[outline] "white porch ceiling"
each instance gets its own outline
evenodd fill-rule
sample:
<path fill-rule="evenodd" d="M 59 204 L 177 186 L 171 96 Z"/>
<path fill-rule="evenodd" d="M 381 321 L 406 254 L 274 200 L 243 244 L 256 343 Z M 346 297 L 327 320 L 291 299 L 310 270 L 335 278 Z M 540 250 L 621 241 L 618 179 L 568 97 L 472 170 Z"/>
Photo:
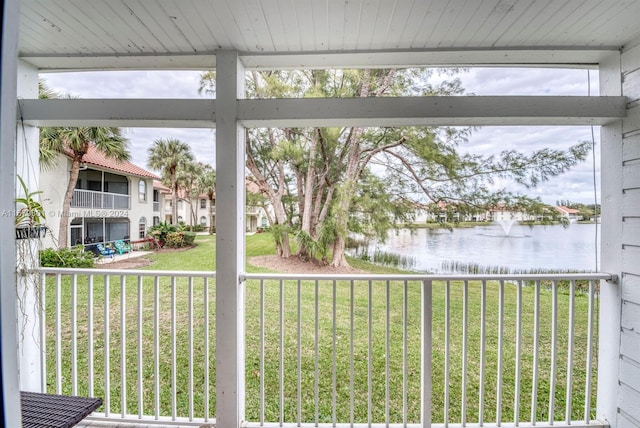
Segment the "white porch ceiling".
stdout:
<path fill-rule="evenodd" d="M 215 66 L 214 52 L 220 48 L 240 51 L 247 67 L 362 66 L 387 64 L 406 65 L 487 63 L 502 64 L 553 64 L 594 65 L 607 53 L 640 38 L 640 1 L 632 0 L 263 0 L 22 0 L 19 47 L 21 58 L 43 70 L 137 68 L 201 69 Z"/>

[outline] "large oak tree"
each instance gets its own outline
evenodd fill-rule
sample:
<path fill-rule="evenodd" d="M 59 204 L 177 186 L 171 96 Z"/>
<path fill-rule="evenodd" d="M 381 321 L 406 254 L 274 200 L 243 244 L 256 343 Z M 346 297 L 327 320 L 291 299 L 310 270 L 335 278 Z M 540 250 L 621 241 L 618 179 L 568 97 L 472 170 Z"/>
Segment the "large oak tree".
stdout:
<path fill-rule="evenodd" d="M 330 258 L 331 266 L 346 266 L 345 247 L 347 238 L 352 231 L 384 238 L 389 228 L 411 216 L 416 206 L 432 202 L 463 203 L 468 206 L 484 207 L 513 199 L 524 200 L 502 189 L 492 190 L 495 179 L 507 179 L 530 187 L 564 172 L 585 158 L 590 148 L 589 143 L 579 143 L 567 150 L 543 148 L 528 154 L 506 149 L 490 157 L 466 153 L 462 149 L 473 129 L 469 128 L 441 127 L 344 127 L 325 128 L 249 129 L 246 136 L 246 163 L 250 180 L 254 181 L 273 207 L 277 253 L 285 257 L 290 255 L 289 232 L 296 232 L 300 257 Z M 441 70 L 443 78 L 439 84 L 430 83 L 432 69 L 366 70 L 299 70 L 251 72 L 247 87 L 248 96 L 259 98 L 426 96 L 447 96 L 465 93 L 455 70 Z M 204 73 L 201 79 L 201 90 L 214 92 L 213 73 Z"/>

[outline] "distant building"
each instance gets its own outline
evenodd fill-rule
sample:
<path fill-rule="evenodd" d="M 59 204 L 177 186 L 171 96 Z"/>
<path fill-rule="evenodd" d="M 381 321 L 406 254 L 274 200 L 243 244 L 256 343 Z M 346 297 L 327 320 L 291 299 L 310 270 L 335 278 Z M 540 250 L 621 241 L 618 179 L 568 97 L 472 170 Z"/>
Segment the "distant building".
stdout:
<path fill-rule="evenodd" d="M 579 215 L 579 211 L 565 206 L 555 206 L 556 212 L 557 210 L 561 217 L 573 222 L 581 220 L 583 218 Z"/>
<path fill-rule="evenodd" d="M 178 190 L 178 197 L 174 199 L 174 196 L 170 189 L 159 183 L 158 190 L 160 194 L 164 195 L 162 199 L 164 202 L 160 208 L 159 215 L 168 223 L 174 223 L 172 220 L 172 206 L 174 202 L 177 203 L 177 223 L 183 222 L 187 225 L 192 226 L 198 225 L 206 229 L 212 226 L 215 227 L 216 207 L 215 194 L 213 200 L 209 200 L 208 195 L 205 194 L 188 196 L 186 192 L 182 188 Z M 270 227 L 269 218 L 266 211 L 269 207 L 258 206 L 248 204 L 245 209 L 245 220 L 247 232 L 256 232 L 258 229 Z M 247 184 L 247 192 L 257 193 L 257 186 L 249 181 Z"/>
<path fill-rule="evenodd" d="M 40 181 L 41 199 L 47 213 L 46 224 L 52 232 L 43 241 L 46 247 L 58 247 L 57 236 L 61 220 L 68 222 L 69 231 L 66 245 L 87 244 L 112 241 L 120 239 L 138 239 L 144 237 L 154 215 L 155 195 L 153 188 L 153 182 L 160 179 L 156 175 L 128 161 L 118 162 L 107 158 L 91 144 L 88 153 L 83 157 L 83 161 L 70 206 L 70 216 L 62 217 L 62 209 L 65 191 L 69 180 L 71 165 L 71 156 L 59 153 L 56 165 L 40 171 Z"/>

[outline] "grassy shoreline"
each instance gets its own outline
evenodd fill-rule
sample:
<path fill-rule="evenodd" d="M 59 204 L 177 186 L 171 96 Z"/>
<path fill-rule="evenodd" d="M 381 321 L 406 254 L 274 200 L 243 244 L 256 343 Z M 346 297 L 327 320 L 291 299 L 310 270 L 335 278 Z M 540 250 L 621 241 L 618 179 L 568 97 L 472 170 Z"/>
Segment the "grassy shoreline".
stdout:
<path fill-rule="evenodd" d="M 418 421 L 420 409 L 420 283 L 408 282 L 405 295 L 401 284 L 327 281 L 318 285 L 320 422 L 332 421 L 333 353 L 336 359 L 337 418 L 343 422 L 349 419 L 349 393 L 353 381 L 356 423 L 366 419 L 368 374 L 368 360 L 372 365 L 373 419 L 378 422 L 384 420 L 385 366 L 388 360 L 390 375 L 390 422 L 398 422 L 402 414 L 403 344 L 402 318 L 407 316 L 407 413 L 410 421 Z M 154 327 L 159 329 L 160 406 L 163 413 L 170 414 L 172 406 L 172 376 L 176 378 L 178 416 L 188 416 L 189 364 L 193 366 L 194 409 L 196 416 L 203 412 L 204 368 L 208 366 L 211 395 L 208 408 L 215 409 L 215 284 L 212 280 L 207 295 L 202 281 L 177 280 L 174 287 L 169 280 L 161 280 L 156 288 L 152 278 L 145 278 L 141 283 L 142 298 L 139 304 L 137 279 L 118 276 L 110 276 L 109 301 L 110 329 L 109 333 L 111 398 L 111 412 L 121 412 L 121 366 L 126 368 L 127 413 L 138 413 L 138 350 L 142 352 L 143 412 L 148 414 L 156 398 L 152 378 L 154 370 Z M 245 283 L 246 397 L 246 420 L 258 420 L 259 414 L 260 378 L 265 381 L 265 410 L 267 420 L 279 420 L 280 340 L 284 342 L 284 413 L 286 421 L 295 421 L 298 374 L 298 321 L 302 332 L 300 361 L 303 407 L 300 411 L 305 421 L 312 421 L 315 415 L 313 390 L 315 365 L 315 283 L 265 281 L 263 291 L 259 280 Z M 503 376 L 502 405 L 503 421 L 513 418 L 515 375 L 516 299 L 518 288 L 515 284 L 504 284 L 505 311 L 503 315 L 504 352 L 501 372 L 497 365 L 498 310 L 501 288 L 499 283 L 453 282 L 449 285 L 450 325 L 450 398 L 449 422 L 457 422 L 461 419 L 463 387 L 467 392 L 467 419 L 478 420 L 481 385 L 485 396 L 483 416 L 485 421 L 494 421 L 497 403 L 497 378 Z M 575 320 L 574 367 L 567 367 L 567 352 L 569 295 L 558 294 L 558 349 L 556 418 L 564 418 L 564 397 L 567 370 L 571 371 L 575 420 L 582 416 L 586 362 L 586 321 L 588 301 L 585 296 L 576 296 Z M 443 422 L 446 284 L 438 283 L 433 286 L 433 360 L 433 422 Z M 532 402 L 534 287 L 523 287 L 520 410 L 520 420 L 529 420 Z M 552 292 L 542 288 L 539 346 L 537 419 L 547 419 L 551 369 L 551 323 Z M 210 236 L 198 236 L 195 248 L 177 253 L 160 253 L 149 256 L 155 262 L 146 268 L 154 270 L 215 270 L 215 238 Z M 104 397 L 103 385 L 105 377 L 104 282 L 96 278 L 93 285 L 95 395 Z M 88 394 L 87 374 L 88 368 L 88 283 L 81 277 L 78 281 L 78 394 Z M 71 394 L 71 285 L 67 277 L 61 284 L 62 357 L 63 393 Z M 55 386 L 55 294 L 53 279 L 49 277 L 47 295 L 47 374 L 50 387 Z M 273 254 L 272 237 L 268 234 L 247 236 L 247 257 Z M 261 372 L 259 363 L 260 301 L 262 292 L 265 300 L 264 336 L 265 340 L 265 371 Z M 480 384 L 480 349 L 482 302 L 483 293 L 486 297 L 484 333 L 487 341 L 484 378 Z M 359 260 L 349 259 L 353 266 L 374 273 L 407 273 L 396 269 L 377 266 Z M 204 302 L 209 301 L 209 362 L 204 359 Z M 467 381 L 462 383 L 462 350 L 467 347 Z M 142 339 L 138 338 L 138 303 L 142 308 Z M 170 334 L 175 323 L 176 355 L 171 352 Z M 385 340 L 387 316 L 391 346 L 387 355 Z M 372 355 L 368 355 L 369 315 L 372 319 L 371 331 Z M 157 296 L 160 324 L 156 327 L 153 310 Z M 468 330 L 465 346 L 462 328 L 465 311 Z M 265 272 L 269 270 L 248 265 L 248 272 Z M 120 317 L 122 301 L 127 305 L 124 320 Z M 468 307 L 464 306 L 464 287 L 468 287 Z M 189 361 L 189 343 L 193 343 L 193 361 Z M 172 373 L 171 360 L 177 360 L 177 373 Z M 354 349 L 354 366 L 350 362 L 350 347 Z M 284 309 L 284 319 L 279 318 L 281 301 Z M 284 326 L 284 338 L 280 338 L 280 326 Z"/>

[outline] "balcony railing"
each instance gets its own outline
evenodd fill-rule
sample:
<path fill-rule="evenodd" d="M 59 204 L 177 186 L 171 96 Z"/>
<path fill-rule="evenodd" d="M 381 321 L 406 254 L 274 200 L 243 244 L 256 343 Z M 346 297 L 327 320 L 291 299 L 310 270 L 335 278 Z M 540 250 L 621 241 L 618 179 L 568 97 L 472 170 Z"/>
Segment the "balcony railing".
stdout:
<path fill-rule="evenodd" d="M 71 203 L 71 208 L 103 209 L 130 209 L 130 196 L 128 195 L 104 192 L 79 189 L 75 189 L 74 192 Z"/>
<path fill-rule="evenodd" d="M 160 203 L 155 201 L 153 203 L 153 211 L 155 212 L 159 212 L 160 210 Z"/>
<path fill-rule="evenodd" d="M 253 206 L 246 206 L 245 211 L 246 214 L 249 215 L 258 215 L 259 211 L 259 207 Z"/>
<path fill-rule="evenodd" d="M 247 427 L 276 426 L 364 426 L 497 425 L 603 426 L 593 418 L 595 395 L 598 294 L 609 274 L 442 276 L 408 275 L 303 275 L 247 274 L 243 279 L 245 306 L 244 404 Z M 45 323 L 41 336 L 45 372 L 41 378 L 46 392 L 103 397 L 104 409 L 94 418 L 136 423 L 154 420 L 169 424 L 215 423 L 215 272 L 84 270 L 44 268 L 42 284 Z"/>

